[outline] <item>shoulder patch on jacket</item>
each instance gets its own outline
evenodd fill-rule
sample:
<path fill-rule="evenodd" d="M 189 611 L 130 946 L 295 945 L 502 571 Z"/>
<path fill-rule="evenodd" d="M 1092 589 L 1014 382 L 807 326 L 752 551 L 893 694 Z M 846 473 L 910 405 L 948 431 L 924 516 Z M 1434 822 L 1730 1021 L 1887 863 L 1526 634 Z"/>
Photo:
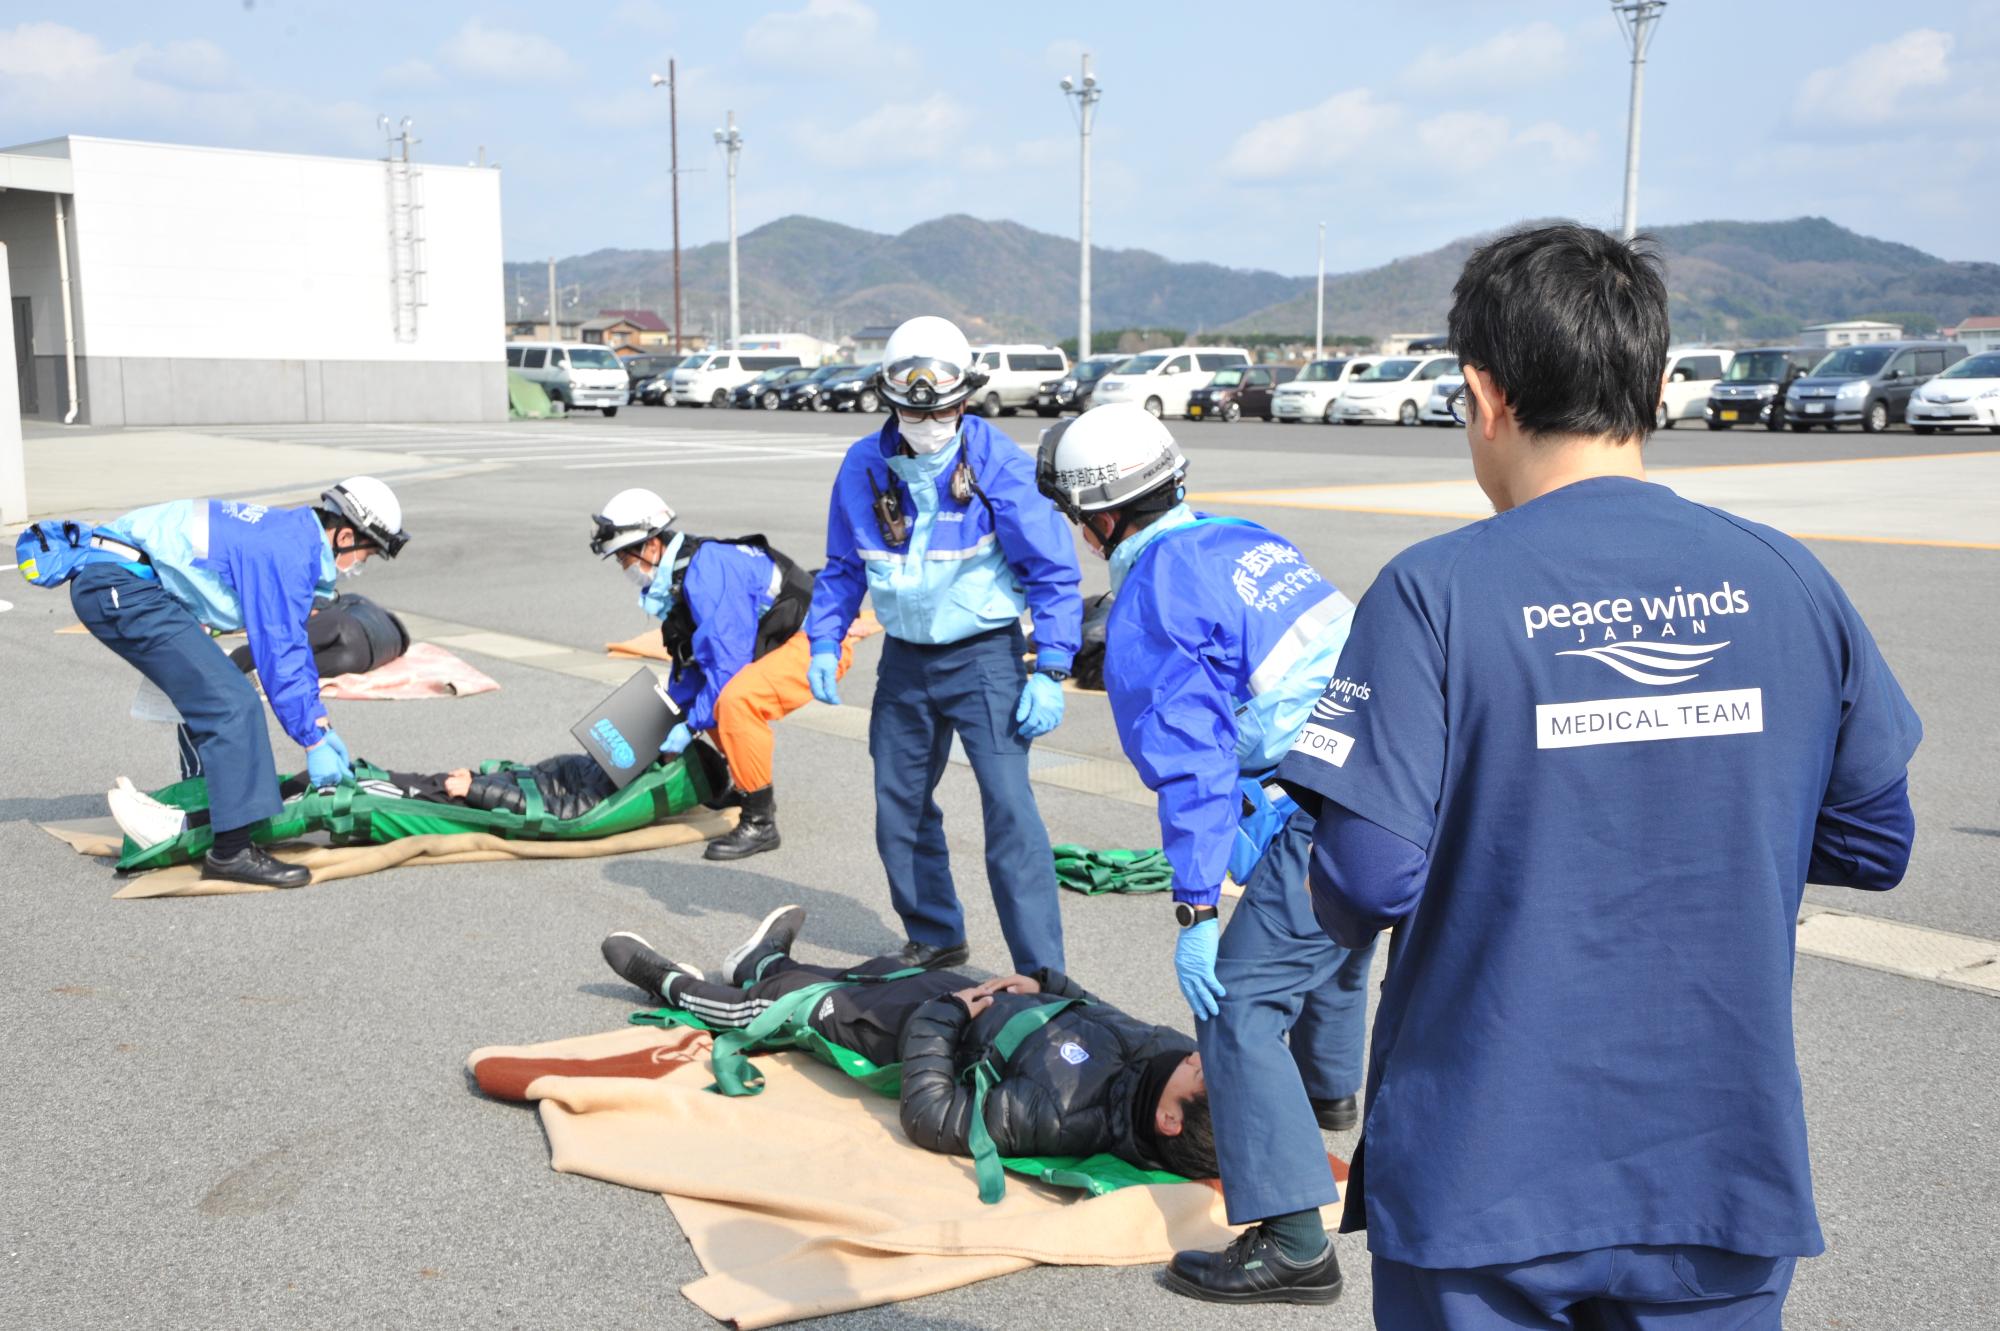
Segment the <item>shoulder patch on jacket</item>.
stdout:
<path fill-rule="evenodd" d="M 1072 1065 L 1079 1065 L 1087 1061 L 1090 1056 L 1087 1050 L 1074 1041 L 1066 1041 L 1060 1047 L 1058 1052 L 1065 1061 Z"/>

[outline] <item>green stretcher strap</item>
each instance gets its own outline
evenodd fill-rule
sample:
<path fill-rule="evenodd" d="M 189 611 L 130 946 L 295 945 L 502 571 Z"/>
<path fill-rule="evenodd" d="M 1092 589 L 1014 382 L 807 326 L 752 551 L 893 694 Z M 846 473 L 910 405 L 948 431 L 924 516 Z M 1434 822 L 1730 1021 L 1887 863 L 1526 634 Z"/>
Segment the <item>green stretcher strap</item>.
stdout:
<path fill-rule="evenodd" d="M 517 781 L 517 788 L 523 797 L 524 809 L 521 815 L 518 835 L 529 840 L 538 838 L 546 819 L 547 811 L 538 782 L 531 780 Z"/>
<path fill-rule="evenodd" d="M 1170 890 L 1173 883 L 1173 869 L 1161 849 L 1093 849 L 1071 844 L 1058 844 L 1051 847 L 1059 884 L 1064 888 L 1087 895 L 1152 893 Z"/>
<path fill-rule="evenodd" d="M 1005 1065 L 1024 1040 L 1069 1008 L 1084 1001 L 1072 998 L 1030 1007 L 1014 1015 L 1002 1027 L 987 1055 L 967 1069 L 963 1076 L 973 1083 L 973 1099 L 969 1122 L 968 1145 L 973 1157 L 981 1202 L 997 1204 L 1005 1195 L 1005 1174 L 998 1149 L 986 1125 L 984 1111 L 989 1090 L 1000 1081 Z"/>

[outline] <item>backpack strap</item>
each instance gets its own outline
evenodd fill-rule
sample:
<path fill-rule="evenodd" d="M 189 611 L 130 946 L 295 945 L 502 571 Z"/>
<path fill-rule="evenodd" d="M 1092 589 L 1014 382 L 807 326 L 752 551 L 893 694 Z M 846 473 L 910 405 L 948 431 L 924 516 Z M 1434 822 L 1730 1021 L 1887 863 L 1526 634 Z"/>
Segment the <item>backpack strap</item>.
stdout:
<path fill-rule="evenodd" d="M 985 1056 L 970 1066 L 963 1075 L 974 1085 L 967 1143 L 973 1157 L 981 1202 L 988 1204 L 998 1203 L 1005 1196 L 1005 1173 L 1000 1154 L 985 1122 L 984 1110 L 989 1091 L 1000 1082 L 1006 1063 L 1030 1035 L 1035 1034 L 1061 1013 L 1086 1000 L 1069 998 L 1024 1009 L 1006 1021 Z"/>

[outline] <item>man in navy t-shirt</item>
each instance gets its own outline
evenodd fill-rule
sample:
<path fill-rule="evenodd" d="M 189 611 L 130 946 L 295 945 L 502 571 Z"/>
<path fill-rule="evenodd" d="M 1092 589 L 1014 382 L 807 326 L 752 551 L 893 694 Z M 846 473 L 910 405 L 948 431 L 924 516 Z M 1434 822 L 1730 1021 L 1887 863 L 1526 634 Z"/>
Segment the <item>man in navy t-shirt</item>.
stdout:
<path fill-rule="evenodd" d="M 1882 891 L 1901 880 L 1914 832 L 1905 773 L 1922 728 L 1859 615 L 1824 567 L 1797 541 L 1645 481 L 1639 447 L 1653 419 L 1668 345 L 1667 294 L 1654 256 L 1595 230 L 1563 225 L 1507 235 L 1473 254 L 1456 287 L 1449 331 L 1467 380 L 1457 406 L 1494 517 L 1403 551 L 1362 599 L 1335 678 L 1279 774 L 1318 813 L 1310 878 L 1318 917 L 1338 943 L 1353 948 L 1391 925 L 1398 931 L 1375 1027 L 1366 1111 L 1343 1227 L 1369 1232 L 1378 1327 L 1777 1327 L 1796 1259 L 1821 1252 L 1790 1014 L 1795 922 L 1805 880 Z"/>

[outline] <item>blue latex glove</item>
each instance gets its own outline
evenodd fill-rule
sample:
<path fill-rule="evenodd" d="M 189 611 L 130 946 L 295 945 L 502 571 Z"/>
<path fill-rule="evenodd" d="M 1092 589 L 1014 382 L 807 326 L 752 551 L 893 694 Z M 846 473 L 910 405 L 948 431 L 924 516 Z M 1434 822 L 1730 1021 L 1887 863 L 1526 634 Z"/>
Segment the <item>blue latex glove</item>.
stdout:
<path fill-rule="evenodd" d="M 661 754 L 672 757 L 681 753 L 691 744 L 692 734 L 687 724 L 683 722 L 676 725 L 662 742 L 660 749 Z"/>
<path fill-rule="evenodd" d="M 1213 1018 L 1219 1011 L 1218 1000 L 1227 994 L 1215 973 L 1220 934 L 1219 920 L 1207 919 L 1180 930 L 1174 960 L 1180 987 L 1197 1020 Z"/>
<path fill-rule="evenodd" d="M 1037 673 L 1030 675 L 1021 693 L 1015 716 L 1019 731 L 1024 738 L 1033 739 L 1052 731 L 1062 721 L 1065 704 L 1061 685 L 1047 675 Z"/>
<path fill-rule="evenodd" d="M 815 699 L 824 704 L 838 706 L 841 702 L 838 690 L 839 663 L 837 654 L 826 652 L 819 652 L 812 655 L 808 671 L 809 686 Z"/>
<path fill-rule="evenodd" d="M 323 741 L 330 746 L 343 762 L 351 768 L 352 764 L 351 752 L 336 731 L 329 727 L 322 732 Z"/>
<path fill-rule="evenodd" d="M 330 733 L 327 738 L 306 750 L 307 768 L 310 784 L 317 789 L 330 788 L 353 780 L 353 771 L 350 763 L 336 747 L 334 738 Z"/>

